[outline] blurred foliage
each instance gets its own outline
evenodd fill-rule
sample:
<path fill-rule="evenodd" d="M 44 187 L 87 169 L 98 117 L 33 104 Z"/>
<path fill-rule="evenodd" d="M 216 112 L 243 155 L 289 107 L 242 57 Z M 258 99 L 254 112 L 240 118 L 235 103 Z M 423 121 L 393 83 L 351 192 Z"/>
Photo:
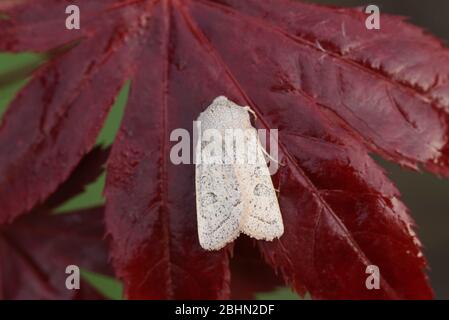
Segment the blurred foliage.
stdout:
<path fill-rule="evenodd" d="M 97 139 L 97 145 L 111 146 L 118 131 L 123 114 L 125 108 L 130 87 L 130 80 L 123 87 L 119 93 L 103 127 Z M 57 209 L 58 212 L 66 212 L 71 210 L 84 208 L 104 204 L 105 201 L 102 193 L 105 183 L 106 175 L 104 172 L 96 181 L 88 186 L 85 192 L 73 198 Z"/>
<path fill-rule="evenodd" d="M 96 273 L 85 270 L 82 270 L 81 273 L 82 278 L 87 281 L 108 299 L 115 300 L 122 300 L 123 287 L 121 283 L 113 278 Z"/>

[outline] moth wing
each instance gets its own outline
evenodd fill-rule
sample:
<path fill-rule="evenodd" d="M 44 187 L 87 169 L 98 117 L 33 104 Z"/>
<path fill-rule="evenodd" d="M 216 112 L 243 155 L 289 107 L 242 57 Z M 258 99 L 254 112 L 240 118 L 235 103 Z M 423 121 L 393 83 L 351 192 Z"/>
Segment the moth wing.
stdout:
<path fill-rule="evenodd" d="M 256 129 L 249 130 L 247 134 L 247 140 L 253 142 L 257 161 L 253 164 L 246 164 L 238 166 L 238 175 L 243 182 L 244 190 L 244 197 L 243 201 L 244 211 L 242 219 L 241 231 L 249 236 L 257 239 L 270 241 L 281 236 L 284 231 L 284 227 L 281 213 L 278 201 L 268 168 L 264 159 L 263 150 L 257 137 Z"/>
<path fill-rule="evenodd" d="M 228 243 L 236 239 L 240 233 L 240 222 L 242 215 L 243 208 L 237 180 L 232 166 L 224 164 L 198 164 L 196 167 L 196 189 L 198 234 L 201 247 L 207 250 L 218 250 L 224 247 Z"/>

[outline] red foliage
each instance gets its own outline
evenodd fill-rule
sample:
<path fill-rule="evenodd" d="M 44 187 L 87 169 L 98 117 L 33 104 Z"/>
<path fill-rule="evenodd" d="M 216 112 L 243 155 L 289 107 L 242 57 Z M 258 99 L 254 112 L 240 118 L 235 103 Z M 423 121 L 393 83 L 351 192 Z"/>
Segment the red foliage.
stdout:
<path fill-rule="evenodd" d="M 283 287 L 283 282 L 281 277 L 277 276 L 274 272 L 263 260 L 255 245 L 255 241 L 251 241 L 248 237 L 239 237 L 236 241 L 232 258 L 230 262 L 231 278 L 231 298 L 247 300 L 256 298 L 255 293 L 268 292 L 272 291 L 278 287 Z"/>
<path fill-rule="evenodd" d="M 54 59 L 39 71 L 11 104 L 0 129 L 0 221 L 9 221 L 43 201 L 64 181 L 83 156 L 92 146 L 116 94 L 125 81 L 132 79 L 132 86 L 125 115 L 108 164 L 106 220 L 116 272 L 125 282 L 125 293 L 128 298 L 226 298 L 230 296 L 229 248 L 216 252 L 206 252 L 199 246 L 196 231 L 194 181 L 194 166 L 174 166 L 169 159 L 169 134 L 175 128 L 191 129 L 193 120 L 216 96 L 225 95 L 241 105 L 249 105 L 257 114 L 256 126 L 260 128 L 278 128 L 282 166 L 275 177 L 285 228 L 285 235 L 278 241 L 257 243 L 263 257 L 299 294 L 309 290 L 313 298 L 403 298 L 416 299 L 433 297 L 424 270 L 426 264 L 410 218 L 394 186 L 367 153 L 374 152 L 407 167 L 416 168 L 420 165 L 437 174 L 449 176 L 448 112 L 449 108 L 449 51 L 437 40 L 399 18 L 382 14 L 382 31 L 365 30 L 365 15 L 358 9 L 336 9 L 283 0 L 268 0 L 74 1 L 82 10 L 82 28 L 77 31 L 63 29 L 65 2 L 54 0 L 23 0 L 14 5 L 9 2 L 0 9 L 8 18 L 0 21 L 0 49 L 12 52 L 28 50 L 45 51 L 64 44 L 76 44 L 68 52 Z M 366 267 L 373 263 L 381 269 L 381 290 L 366 290 Z"/>
<path fill-rule="evenodd" d="M 68 290 L 65 285 L 67 276 L 66 267 L 70 265 L 75 265 L 88 270 L 105 274 L 113 274 L 108 262 L 107 244 L 103 241 L 104 234 L 103 219 L 103 208 L 95 208 L 62 214 L 56 214 L 51 210 L 56 206 L 82 191 L 85 184 L 96 179 L 101 172 L 101 167 L 108 152 L 96 148 L 85 157 L 67 182 L 41 206 L 26 215 L 19 218 L 9 225 L 0 225 L 0 299 L 100 299 L 104 297 L 82 279 L 79 290 Z"/>

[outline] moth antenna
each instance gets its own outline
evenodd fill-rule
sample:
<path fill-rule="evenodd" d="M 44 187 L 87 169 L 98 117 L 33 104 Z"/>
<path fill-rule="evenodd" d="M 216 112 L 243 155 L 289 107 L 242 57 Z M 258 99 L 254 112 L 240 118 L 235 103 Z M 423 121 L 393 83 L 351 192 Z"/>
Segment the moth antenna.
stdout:
<path fill-rule="evenodd" d="M 250 108 L 249 106 L 244 106 L 246 107 L 242 107 L 247 111 L 249 111 L 254 117 L 256 121 L 258 119 L 258 117 L 255 111 Z"/>
<path fill-rule="evenodd" d="M 279 195 L 280 195 L 281 184 L 281 180 L 279 179 L 277 188 L 274 188 L 274 189 L 278 196 Z"/>
<path fill-rule="evenodd" d="M 278 164 L 279 164 L 283 165 L 281 163 L 272 157 L 271 156 L 265 149 L 261 146 L 262 151 L 264 154 L 266 156 L 271 160 Z"/>
<path fill-rule="evenodd" d="M 270 156 L 264 148 L 262 146 L 262 150 L 265 155 L 271 160 L 282 166 L 285 166 L 285 164 L 278 161 Z M 256 121 L 258 119 L 257 115 L 255 111 L 250 108 L 252 107 L 246 106 L 242 108 L 246 109 L 245 110 L 250 112 L 255 118 Z"/>

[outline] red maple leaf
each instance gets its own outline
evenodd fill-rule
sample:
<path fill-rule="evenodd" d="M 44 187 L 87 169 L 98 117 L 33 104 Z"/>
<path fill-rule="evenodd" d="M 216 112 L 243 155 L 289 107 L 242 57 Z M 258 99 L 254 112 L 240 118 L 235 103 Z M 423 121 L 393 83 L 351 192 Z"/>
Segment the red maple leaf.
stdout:
<path fill-rule="evenodd" d="M 271 268 L 264 262 L 260 254 L 256 248 L 254 241 L 249 240 L 247 237 L 241 237 L 236 240 L 236 243 L 233 249 L 233 255 L 230 262 L 231 280 L 231 299 L 242 299 L 247 300 L 256 298 L 255 293 L 267 292 L 272 291 L 277 287 L 281 287 L 283 284 L 281 277 L 275 274 Z"/>
<path fill-rule="evenodd" d="M 249 105 L 257 113 L 257 128 L 279 129 L 279 147 L 283 165 L 273 180 L 280 189 L 279 200 L 285 226 L 283 238 L 272 242 L 258 242 L 258 247 L 266 261 L 299 293 L 310 292 L 313 298 L 432 298 L 424 270 L 426 264 L 410 218 L 399 198 L 399 193 L 368 153 L 373 152 L 410 168 L 421 166 L 434 173 L 449 176 L 448 112 L 449 108 L 449 51 L 437 40 L 400 18 L 383 14 L 381 31 L 365 29 L 366 15 L 359 9 L 337 9 L 284 0 L 162 0 L 72 1 L 81 8 L 81 30 L 65 30 L 64 0 L 22 0 L 17 3 L 5 2 L 0 8 L 7 18 L 0 21 L 0 49 L 12 52 L 28 50 L 43 52 L 58 46 L 71 44 L 71 49 L 51 61 L 37 72 L 12 103 L 0 129 L 0 221 L 9 221 L 43 201 L 65 180 L 84 154 L 90 150 L 116 94 L 125 81 L 131 79 L 132 85 L 126 112 L 108 164 L 106 219 L 108 232 L 113 240 L 111 250 L 117 275 L 124 280 L 127 298 L 226 298 L 230 296 L 230 254 L 232 246 L 218 252 L 206 252 L 199 246 L 196 229 L 193 166 L 175 166 L 170 161 L 170 132 L 178 127 L 191 130 L 193 121 L 216 96 L 225 95 L 241 105 Z M 377 265 L 381 272 L 381 290 L 367 290 L 365 283 L 368 265 Z"/>
<path fill-rule="evenodd" d="M 102 299 L 103 296 L 82 279 L 79 290 L 68 290 L 65 285 L 67 276 L 66 271 L 66 266 L 73 265 L 93 271 L 108 274 L 112 273 L 108 261 L 107 245 L 104 239 L 103 214 L 104 208 L 100 207 L 61 214 L 56 214 L 52 211 L 56 206 L 82 191 L 86 184 L 96 179 L 101 172 L 101 168 L 108 153 L 96 147 L 81 162 L 67 182 L 41 206 L 16 220 L 11 225 L 0 225 L 0 299 Z"/>

